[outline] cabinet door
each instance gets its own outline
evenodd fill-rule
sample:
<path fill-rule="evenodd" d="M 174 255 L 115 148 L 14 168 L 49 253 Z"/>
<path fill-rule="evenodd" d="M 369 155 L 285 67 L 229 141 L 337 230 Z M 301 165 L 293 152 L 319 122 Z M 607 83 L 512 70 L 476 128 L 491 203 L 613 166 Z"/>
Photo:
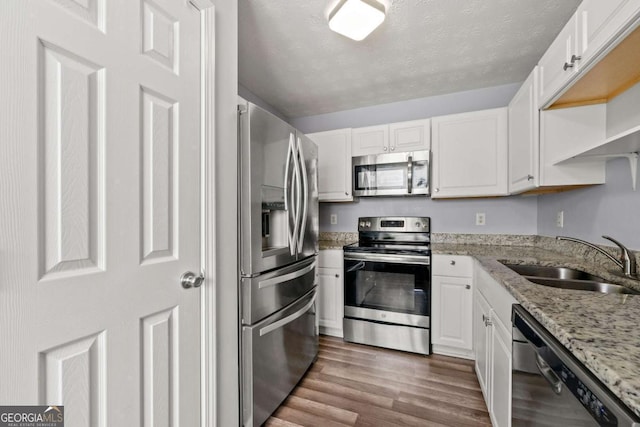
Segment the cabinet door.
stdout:
<path fill-rule="evenodd" d="M 342 270 L 335 268 L 323 268 L 318 268 L 319 280 L 318 290 L 319 292 L 319 298 L 318 311 L 319 323 L 323 333 L 330 335 L 342 336 L 342 326 L 344 307 L 343 285 Z"/>
<path fill-rule="evenodd" d="M 475 197 L 505 195 L 508 193 L 507 175 L 508 149 L 508 119 L 507 108 L 496 109 L 432 118 L 432 140 L 433 162 L 432 176 L 433 184 L 432 198 L 461 197 Z"/>
<path fill-rule="evenodd" d="M 473 337 L 475 353 L 475 367 L 479 382 L 487 403 L 487 407 L 490 408 L 490 394 L 488 393 L 490 385 L 489 370 L 489 353 L 491 346 L 491 330 L 486 320 L 490 318 L 491 310 L 489 304 L 479 292 L 475 292 L 473 317 L 474 315 L 473 323 L 474 333 Z"/>
<path fill-rule="evenodd" d="M 490 385 L 489 411 L 494 426 L 499 427 L 506 427 L 511 425 L 511 380 L 512 358 L 512 346 L 510 334 L 506 331 L 506 327 L 502 323 L 497 316 L 492 316 L 491 353 Z"/>
<path fill-rule="evenodd" d="M 629 25 L 637 19 L 640 12 L 640 0 L 584 0 L 578 9 L 582 11 L 582 19 L 583 33 L 586 38 L 586 46 L 582 47 L 584 52 L 582 62 L 588 61 L 605 49 L 607 49 L 611 42 L 620 32 L 625 30 Z"/>
<path fill-rule="evenodd" d="M 431 145 L 430 126 L 430 119 L 420 120 L 389 124 L 390 139 L 389 144 L 389 150 L 397 152 L 406 152 L 422 150 L 429 150 Z"/>
<path fill-rule="evenodd" d="M 581 56 L 578 45 L 578 12 L 572 16 L 545 53 L 539 61 L 541 89 L 540 90 L 540 105 L 543 106 L 549 102 L 560 90 L 577 72 L 579 61 L 571 61 L 573 55 Z M 566 68 L 564 64 L 568 64 Z"/>
<path fill-rule="evenodd" d="M 307 135 L 310 139 L 316 143 L 318 147 L 318 175 L 319 201 L 349 201 L 353 200 L 351 189 L 352 185 L 351 165 L 351 129 L 342 129 L 333 131 L 321 132 Z"/>
<path fill-rule="evenodd" d="M 514 194 L 533 189 L 538 185 L 539 173 L 539 128 L 538 91 L 538 66 L 532 72 L 511 101 L 508 108 L 509 136 L 508 140 L 509 150 L 509 193 Z"/>
<path fill-rule="evenodd" d="M 472 350 L 472 300 L 471 279 L 467 278 L 440 276 L 432 276 L 432 343 L 468 350 Z"/>
<path fill-rule="evenodd" d="M 389 126 L 385 124 L 385 125 L 358 128 L 352 129 L 352 156 L 370 155 L 388 153 L 389 151 Z"/>

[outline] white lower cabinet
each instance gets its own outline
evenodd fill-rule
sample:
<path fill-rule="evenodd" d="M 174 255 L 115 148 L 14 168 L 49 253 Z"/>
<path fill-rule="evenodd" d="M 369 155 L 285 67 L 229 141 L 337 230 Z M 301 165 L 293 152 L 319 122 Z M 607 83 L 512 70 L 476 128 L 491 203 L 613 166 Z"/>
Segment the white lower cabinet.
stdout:
<path fill-rule="evenodd" d="M 320 330 L 322 334 L 340 337 L 343 336 L 344 291 L 343 280 L 343 250 L 321 250 L 319 254 L 318 271 L 318 314 Z"/>
<path fill-rule="evenodd" d="M 432 286 L 432 349 L 434 353 L 464 358 L 473 359 L 472 320 L 472 301 L 473 297 L 472 284 L 472 258 L 464 256 L 433 255 Z"/>
<path fill-rule="evenodd" d="M 474 272 L 474 280 L 476 287 L 475 295 L 473 327 L 474 333 L 474 344 L 476 360 L 475 366 L 480 385 L 485 398 L 492 423 L 494 427 L 506 427 L 511 425 L 511 396 L 512 338 L 510 317 L 512 304 L 516 303 L 515 299 L 480 266 L 476 265 Z"/>

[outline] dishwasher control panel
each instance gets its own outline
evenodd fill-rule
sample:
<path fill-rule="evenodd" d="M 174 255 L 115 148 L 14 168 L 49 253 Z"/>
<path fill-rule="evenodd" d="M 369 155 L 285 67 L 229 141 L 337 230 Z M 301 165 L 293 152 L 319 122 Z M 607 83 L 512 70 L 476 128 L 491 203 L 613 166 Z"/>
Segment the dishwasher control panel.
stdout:
<path fill-rule="evenodd" d="M 618 422 L 617 418 L 585 384 L 570 370 L 563 364 L 561 364 L 560 377 L 566 386 L 574 396 L 576 396 L 582 405 L 598 422 L 602 426 L 617 426 Z"/>

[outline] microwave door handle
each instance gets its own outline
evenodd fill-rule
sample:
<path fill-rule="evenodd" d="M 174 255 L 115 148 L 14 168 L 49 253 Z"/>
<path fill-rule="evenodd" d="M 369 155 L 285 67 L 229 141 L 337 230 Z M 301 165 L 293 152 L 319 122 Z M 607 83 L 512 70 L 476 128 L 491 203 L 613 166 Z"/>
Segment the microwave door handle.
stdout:
<path fill-rule="evenodd" d="M 412 192 L 413 169 L 412 157 L 411 155 L 408 156 L 408 160 L 407 183 L 407 188 L 408 194 L 411 194 Z"/>
<path fill-rule="evenodd" d="M 301 187 L 303 196 L 302 205 L 302 211 L 300 228 L 299 235 L 298 248 L 299 252 L 303 252 L 303 247 L 305 235 L 308 210 L 308 176 L 306 168 L 305 160 L 300 137 L 298 137 L 297 140 L 299 159 L 300 164 L 301 168 Z"/>

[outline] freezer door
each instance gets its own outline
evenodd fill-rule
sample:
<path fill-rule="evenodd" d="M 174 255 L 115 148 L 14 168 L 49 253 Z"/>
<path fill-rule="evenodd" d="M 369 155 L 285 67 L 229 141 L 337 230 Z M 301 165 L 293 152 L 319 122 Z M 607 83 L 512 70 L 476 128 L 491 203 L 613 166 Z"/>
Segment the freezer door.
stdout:
<path fill-rule="evenodd" d="M 298 255 L 299 259 L 305 258 L 318 253 L 319 219 L 318 190 L 318 150 L 316 144 L 303 134 L 298 131 L 297 140 L 301 167 L 304 179 L 302 185 L 304 193 L 303 200 L 304 203 L 302 211 L 301 225 L 298 237 Z"/>
<path fill-rule="evenodd" d="M 248 104 L 240 107 L 239 116 L 240 160 L 240 190 L 239 207 L 241 218 L 240 231 L 241 253 L 240 266 L 242 275 L 252 275 L 290 264 L 296 261 L 297 253 L 292 251 L 289 236 L 292 232 L 292 211 L 289 205 L 291 195 L 292 181 L 298 168 L 292 168 L 291 149 L 296 130 L 272 114 L 248 102 Z"/>
<path fill-rule="evenodd" d="M 251 325 L 278 311 L 297 300 L 317 285 L 318 279 L 315 256 L 284 268 L 251 278 L 241 278 L 242 320 L 242 325 Z"/>
<path fill-rule="evenodd" d="M 316 358 L 318 350 L 318 332 L 316 324 L 316 299 L 317 291 L 315 288 L 301 299 L 284 310 L 273 315 L 253 326 L 242 327 L 242 342 L 243 346 L 242 357 L 243 366 L 242 373 L 243 391 L 242 395 L 243 419 L 243 426 L 260 426 L 290 393 Z"/>

